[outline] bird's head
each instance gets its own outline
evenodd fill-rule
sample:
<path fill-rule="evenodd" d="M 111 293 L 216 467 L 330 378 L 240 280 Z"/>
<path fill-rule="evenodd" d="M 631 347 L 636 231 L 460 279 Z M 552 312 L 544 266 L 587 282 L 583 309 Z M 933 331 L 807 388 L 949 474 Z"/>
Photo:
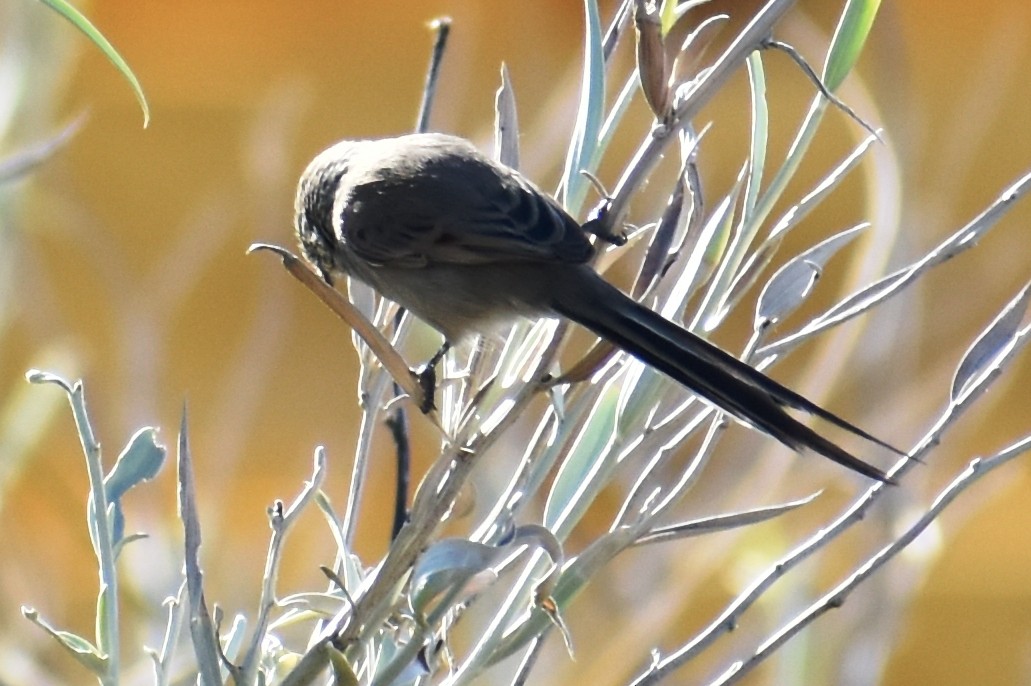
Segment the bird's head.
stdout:
<path fill-rule="evenodd" d="M 348 171 L 349 165 L 359 141 L 342 141 L 325 150 L 314 158 L 304 171 L 300 179 L 295 200 L 295 229 L 303 256 L 319 271 L 327 283 L 331 283 L 331 275 L 340 268 L 334 257 L 339 240 L 334 225 L 334 205 L 342 182 Z"/>

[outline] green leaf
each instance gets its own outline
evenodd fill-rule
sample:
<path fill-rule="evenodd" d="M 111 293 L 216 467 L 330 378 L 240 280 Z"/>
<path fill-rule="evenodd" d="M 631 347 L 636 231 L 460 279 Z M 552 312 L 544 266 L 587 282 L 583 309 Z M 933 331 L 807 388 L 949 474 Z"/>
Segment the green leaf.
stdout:
<path fill-rule="evenodd" d="M 623 385 L 623 374 L 608 381 L 599 396 L 592 413 L 576 438 L 573 446 L 559 468 L 546 502 L 543 520 L 545 526 L 554 532 L 561 542 L 586 511 L 596 494 L 607 482 L 615 463 L 613 447 L 616 440 L 617 422 Z"/>
<path fill-rule="evenodd" d="M 426 618 L 440 603 L 446 608 L 453 606 L 457 598 L 472 594 L 496 580 L 497 574 L 492 567 L 499 557 L 499 548 L 459 538 L 449 538 L 434 543 L 421 555 L 412 572 L 412 589 L 409 599 L 410 604 L 418 618 Z"/>
<path fill-rule="evenodd" d="M 156 442 L 156 428 L 144 427 L 136 432 L 117 459 L 114 467 L 104 480 L 105 499 L 108 503 L 108 511 L 107 524 L 117 557 L 124 532 L 124 517 L 121 501 L 122 496 L 131 488 L 142 481 L 153 478 L 163 463 L 167 449 Z M 91 491 L 88 502 L 87 517 L 89 522 L 91 535 L 95 548 L 98 544 L 95 536 L 96 528 L 100 526 L 94 504 L 94 495 Z"/>
<path fill-rule="evenodd" d="M 849 0 L 844 9 L 832 40 L 823 75 L 823 82 L 830 92 L 835 91 L 854 66 L 868 36 L 880 4 L 880 0 Z"/>
<path fill-rule="evenodd" d="M 677 0 L 662 0 L 660 11 L 660 22 L 662 35 L 666 36 L 678 17 L 677 8 L 678 3 Z"/>
<path fill-rule="evenodd" d="M 587 192 L 588 182 L 581 172 L 586 171 L 593 173 L 598 161 L 595 154 L 603 121 L 605 82 L 601 24 L 596 0 L 584 0 L 586 19 L 585 54 L 580 99 L 572 141 L 567 156 L 562 182 L 562 201 L 567 211 L 574 215 L 578 214 Z"/>
<path fill-rule="evenodd" d="M 110 604 L 118 602 L 112 595 L 112 587 L 107 584 L 102 584 L 98 596 L 96 618 L 96 633 L 99 648 L 107 653 L 113 643 L 112 639 L 118 635 L 117 628 L 117 616 L 111 618 L 110 609 L 118 606 Z"/>
<path fill-rule="evenodd" d="M 706 224 L 713 226 L 711 238 L 707 244 L 699 244 L 696 249 L 703 250 L 700 268 L 709 274 L 715 268 L 717 273 L 710 283 L 697 313 L 689 328 L 693 331 L 700 327 L 710 332 L 727 313 L 726 299 L 730 292 L 730 283 L 739 266 L 746 256 L 747 240 L 733 237 L 734 212 L 741 190 L 743 179 L 740 174 L 738 179 L 731 191 L 714 209 Z M 668 317 L 673 315 L 664 308 L 663 314 Z"/>
<path fill-rule="evenodd" d="M 156 429 L 152 427 L 143 427 L 132 436 L 105 480 L 105 491 L 109 502 L 116 502 L 132 487 L 143 481 L 152 479 L 157 473 L 165 460 L 167 449 L 156 441 Z"/>
<path fill-rule="evenodd" d="M 760 51 L 755 51 L 748 58 L 746 62 L 752 100 L 751 115 L 751 134 L 748 163 L 749 163 L 742 221 L 749 219 L 756 206 L 762 182 L 768 148 L 769 116 L 766 88 L 765 74 Z"/>
<path fill-rule="evenodd" d="M 121 73 L 130 84 L 143 112 L 145 129 L 148 125 L 150 116 L 149 107 L 141 86 L 138 80 L 126 62 L 110 43 L 94 26 L 87 18 L 71 5 L 64 0 L 40 0 L 46 5 L 62 16 L 91 40 Z"/>
<path fill-rule="evenodd" d="M 323 649 L 328 651 L 329 658 L 333 674 L 333 686 L 357 686 L 360 682 L 358 678 L 342 653 L 338 651 L 333 647 L 328 645 Z"/>
<path fill-rule="evenodd" d="M 72 657 L 98 677 L 105 677 L 108 667 L 108 657 L 103 654 L 88 640 L 74 633 L 55 629 L 47 622 L 40 617 L 35 609 L 27 607 L 22 607 L 22 615 L 45 631 L 70 653 Z"/>
<path fill-rule="evenodd" d="M 113 547 L 115 559 L 119 559 L 121 552 L 127 544 L 137 540 L 141 540 L 149 538 L 149 537 L 146 533 L 138 532 L 121 537 L 115 541 Z"/>

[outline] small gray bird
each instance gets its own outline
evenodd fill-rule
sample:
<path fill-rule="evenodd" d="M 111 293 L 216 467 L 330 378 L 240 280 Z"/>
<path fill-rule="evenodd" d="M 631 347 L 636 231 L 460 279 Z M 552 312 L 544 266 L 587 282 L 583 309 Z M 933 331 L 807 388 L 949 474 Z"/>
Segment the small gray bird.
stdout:
<path fill-rule="evenodd" d="M 390 139 L 340 142 L 316 156 L 301 176 L 295 204 L 297 233 L 303 253 L 330 284 L 335 276 L 348 275 L 366 283 L 439 330 L 449 343 L 512 321 L 514 317 L 564 316 L 668 375 L 713 404 L 798 451 L 807 447 L 869 478 L 886 481 L 885 475 L 786 413 L 785 406 L 813 414 L 894 452 L 899 451 L 778 383 L 748 365 L 631 299 L 598 275 L 589 264 L 595 250 L 582 227 L 561 206 L 522 175 L 486 157 L 464 139 L 442 134 L 413 134 Z"/>

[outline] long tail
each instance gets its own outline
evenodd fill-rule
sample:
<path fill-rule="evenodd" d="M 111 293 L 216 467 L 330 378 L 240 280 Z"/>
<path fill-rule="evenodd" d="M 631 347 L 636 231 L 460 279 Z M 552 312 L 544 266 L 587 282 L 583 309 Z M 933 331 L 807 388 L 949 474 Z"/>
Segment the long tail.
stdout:
<path fill-rule="evenodd" d="M 715 405 L 765 432 L 796 451 L 807 448 L 867 477 L 884 482 L 890 481 L 883 471 L 859 459 L 791 416 L 784 408 L 789 407 L 815 415 L 861 437 L 902 455 L 897 449 L 785 387 L 720 349 L 636 302 L 594 274 L 589 285 L 582 280 L 577 283 L 579 288 L 555 294 L 553 306 L 558 313 L 577 322 L 646 363 L 663 372 Z"/>

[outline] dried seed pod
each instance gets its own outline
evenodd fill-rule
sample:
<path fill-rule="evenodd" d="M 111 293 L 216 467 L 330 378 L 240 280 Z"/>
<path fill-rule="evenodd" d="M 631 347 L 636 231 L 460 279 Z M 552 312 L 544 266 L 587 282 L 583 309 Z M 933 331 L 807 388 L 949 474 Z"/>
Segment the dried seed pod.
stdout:
<path fill-rule="evenodd" d="M 666 120 L 670 112 L 671 92 L 669 85 L 669 74 L 660 17 L 656 5 L 646 0 L 637 0 L 634 17 L 637 40 L 637 54 L 638 72 L 643 93 L 650 108 L 660 121 Z"/>

